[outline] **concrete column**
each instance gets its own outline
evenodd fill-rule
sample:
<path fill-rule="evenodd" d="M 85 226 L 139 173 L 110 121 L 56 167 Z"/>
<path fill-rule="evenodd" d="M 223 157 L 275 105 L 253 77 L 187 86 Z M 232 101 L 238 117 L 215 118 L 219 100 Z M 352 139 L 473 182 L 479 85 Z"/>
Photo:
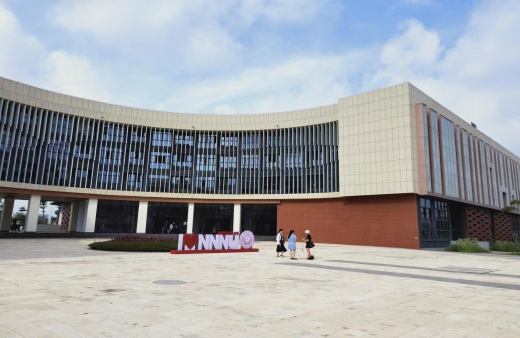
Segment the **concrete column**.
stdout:
<path fill-rule="evenodd" d="M 146 233 L 147 214 L 148 206 L 148 201 L 140 201 L 139 204 L 138 213 L 137 226 L 136 233 Z"/>
<path fill-rule="evenodd" d="M 80 202 L 73 202 L 72 204 L 71 202 L 71 207 L 69 219 L 69 224 L 68 231 L 71 232 L 75 232 L 77 231 L 78 219 L 78 213 L 80 205 Z"/>
<path fill-rule="evenodd" d="M 59 211 L 57 223 L 61 228 L 62 225 L 62 220 L 63 212 L 63 208 L 61 204 L 59 207 Z"/>
<path fill-rule="evenodd" d="M 237 204 L 234 204 L 233 224 L 233 232 L 240 232 L 241 226 L 241 204 L 236 203 Z"/>
<path fill-rule="evenodd" d="M 95 232 L 95 223 L 97 211 L 97 207 L 98 199 L 90 199 L 79 202 L 79 206 L 77 214 L 76 231 L 79 232 Z"/>
<path fill-rule="evenodd" d="M 85 232 L 86 220 L 86 214 L 88 201 L 86 200 L 78 202 L 77 225 L 76 228 L 77 233 L 78 232 Z"/>
<path fill-rule="evenodd" d="M 91 232 L 91 233 L 95 232 L 95 224 L 97 212 L 97 209 L 98 199 L 89 199 L 86 204 L 87 204 L 86 211 L 85 228 L 85 232 Z"/>
<path fill-rule="evenodd" d="M 193 233 L 193 229 L 194 211 L 194 203 L 189 203 L 188 210 L 187 230 L 186 232 L 187 234 L 191 234 Z"/>
<path fill-rule="evenodd" d="M 0 231 L 9 231 L 12 222 L 12 218 L 13 210 L 15 199 L 13 198 L 5 198 L 4 200 L 4 204 L 2 216 L 1 220 Z"/>
<path fill-rule="evenodd" d="M 41 196 L 39 195 L 31 195 L 29 201 L 27 211 L 25 229 L 26 232 L 36 232 L 37 229 L 38 217 L 39 212 L 40 208 Z"/>

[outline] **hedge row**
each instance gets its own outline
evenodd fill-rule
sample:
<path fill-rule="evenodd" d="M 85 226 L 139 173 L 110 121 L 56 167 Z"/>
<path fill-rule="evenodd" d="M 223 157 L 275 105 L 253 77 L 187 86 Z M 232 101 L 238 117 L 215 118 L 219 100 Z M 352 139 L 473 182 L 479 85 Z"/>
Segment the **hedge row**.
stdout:
<path fill-rule="evenodd" d="M 89 247 L 94 250 L 111 251 L 118 251 L 141 252 L 169 252 L 172 250 L 177 250 L 178 243 L 173 241 L 165 242 L 126 242 L 109 240 L 111 241 L 107 241 L 97 242 L 89 244 Z"/>
<path fill-rule="evenodd" d="M 453 244 L 443 249 L 446 251 L 457 252 L 475 253 L 488 252 L 488 251 L 479 246 L 478 242 L 476 238 L 468 238 L 466 239 L 459 239 Z"/>
<path fill-rule="evenodd" d="M 132 235 L 125 235 L 113 238 L 112 237 L 112 241 L 121 242 L 160 242 L 164 243 L 165 242 L 173 242 L 177 243 L 178 241 L 178 235 L 156 236 L 152 236 Z"/>
<path fill-rule="evenodd" d="M 496 242 L 491 245 L 491 250 L 494 251 L 508 252 L 513 254 L 520 255 L 520 242 L 515 242 L 503 241 L 497 240 Z"/>

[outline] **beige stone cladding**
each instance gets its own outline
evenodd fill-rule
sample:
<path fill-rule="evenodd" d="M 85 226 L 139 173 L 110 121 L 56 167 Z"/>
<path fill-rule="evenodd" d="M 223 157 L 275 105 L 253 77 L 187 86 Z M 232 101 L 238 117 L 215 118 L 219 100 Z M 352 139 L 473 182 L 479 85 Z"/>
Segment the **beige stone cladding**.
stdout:
<path fill-rule="evenodd" d="M 410 193 L 418 193 L 414 111 L 411 107 L 409 90 L 411 86 L 407 83 L 401 84 L 340 99 L 338 104 L 339 130 L 340 195 L 347 196 Z"/>
<path fill-rule="evenodd" d="M 74 115 L 114 122 L 152 127 L 197 130 L 210 130 L 214 131 L 227 130 L 231 131 L 238 130 L 259 130 L 295 127 L 337 121 L 337 104 L 332 104 L 314 108 L 261 114 L 223 115 L 175 113 L 127 107 L 80 98 L 45 90 L 0 77 L 0 97 L 36 107 Z"/>

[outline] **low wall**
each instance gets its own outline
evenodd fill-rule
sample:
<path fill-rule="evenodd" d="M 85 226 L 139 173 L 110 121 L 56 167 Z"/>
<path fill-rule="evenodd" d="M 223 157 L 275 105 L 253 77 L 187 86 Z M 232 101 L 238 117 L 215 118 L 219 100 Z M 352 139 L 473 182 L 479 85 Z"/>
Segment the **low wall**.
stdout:
<path fill-rule="evenodd" d="M 61 228 L 60 225 L 54 224 L 37 224 L 37 230 L 35 231 L 39 232 L 50 233 L 61 232 Z"/>

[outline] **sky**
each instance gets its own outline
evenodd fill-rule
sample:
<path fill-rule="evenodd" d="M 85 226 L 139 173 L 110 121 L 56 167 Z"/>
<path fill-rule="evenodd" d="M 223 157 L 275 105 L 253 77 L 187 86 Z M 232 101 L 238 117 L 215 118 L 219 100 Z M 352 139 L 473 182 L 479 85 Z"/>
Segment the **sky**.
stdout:
<path fill-rule="evenodd" d="M 283 0 L 195 0 L 191 1 L 159 0 L 0 0 L 0 76 L 61 93 L 127 106 L 176 112 L 211 114 L 245 114 L 293 110 L 337 103 L 338 98 L 408 81 L 512 151 L 520 156 L 520 120 L 515 112 L 520 106 L 520 22 L 520 0 L 463 0 L 451 1 L 429 0 Z"/>

